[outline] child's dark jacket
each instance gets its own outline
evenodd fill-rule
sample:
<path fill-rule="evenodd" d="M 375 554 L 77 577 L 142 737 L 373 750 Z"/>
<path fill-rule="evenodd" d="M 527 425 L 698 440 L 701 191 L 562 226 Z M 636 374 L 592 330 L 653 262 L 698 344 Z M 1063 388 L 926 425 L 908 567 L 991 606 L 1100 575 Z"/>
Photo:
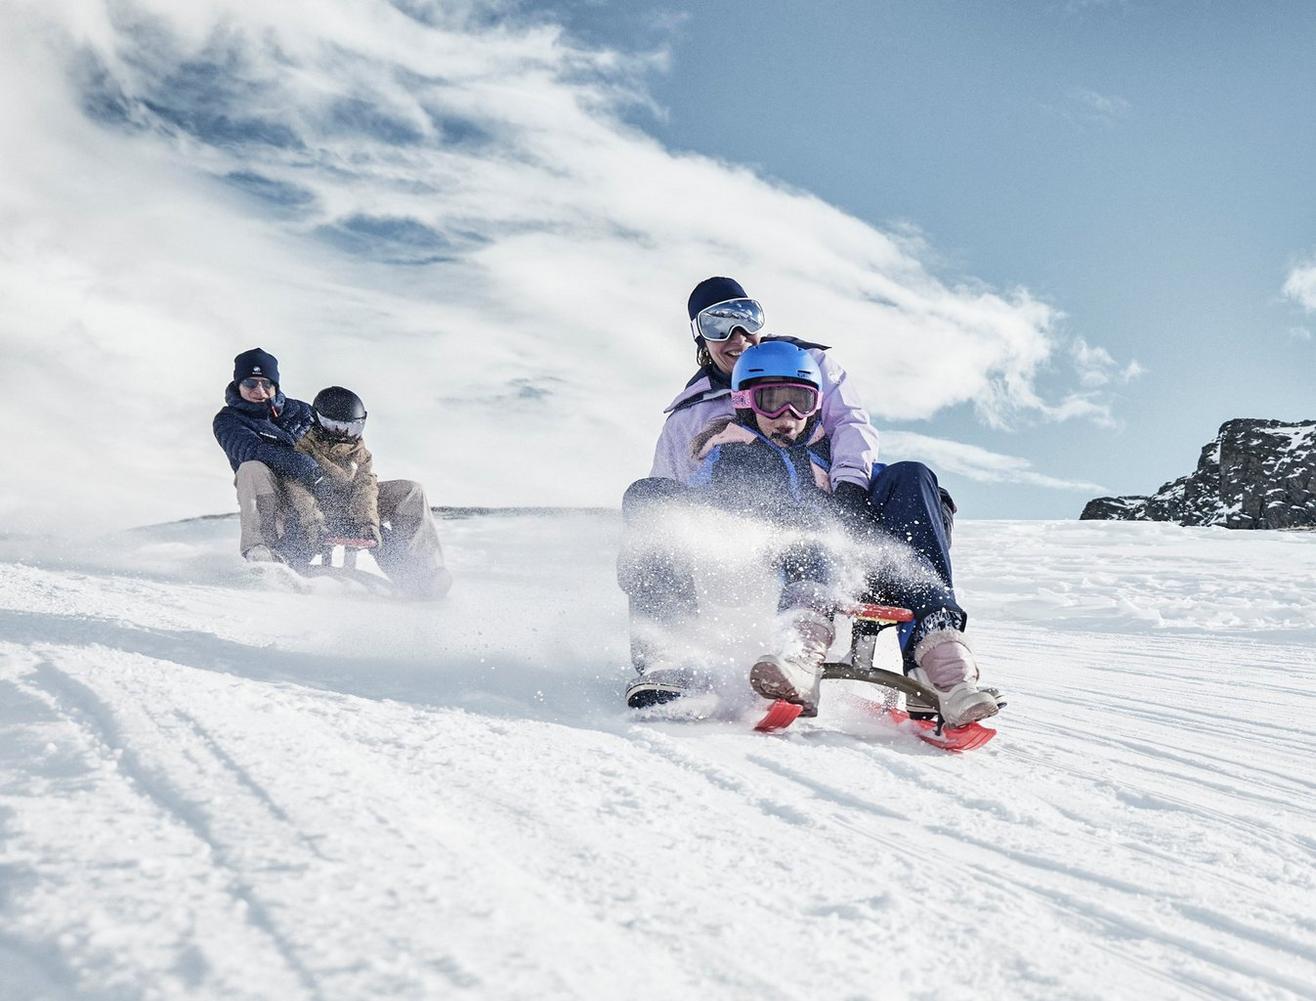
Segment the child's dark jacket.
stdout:
<path fill-rule="evenodd" d="M 722 418 L 711 423 L 694 440 L 691 447 L 700 466 L 689 484 L 697 490 L 706 491 L 710 500 L 721 509 L 758 517 L 794 527 L 817 528 L 827 521 L 831 505 L 829 476 L 830 458 L 829 443 L 819 423 L 808 441 L 784 446 L 737 420 Z"/>

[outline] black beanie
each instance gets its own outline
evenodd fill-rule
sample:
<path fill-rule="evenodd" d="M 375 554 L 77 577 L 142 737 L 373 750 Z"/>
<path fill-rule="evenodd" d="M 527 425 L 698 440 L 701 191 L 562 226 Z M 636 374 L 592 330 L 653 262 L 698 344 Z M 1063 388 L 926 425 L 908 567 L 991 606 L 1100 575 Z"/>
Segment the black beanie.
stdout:
<path fill-rule="evenodd" d="M 239 383 L 244 379 L 251 377 L 264 377 L 276 386 L 280 383 L 277 358 L 260 348 L 254 348 L 235 356 L 234 382 Z"/>
<path fill-rule="evenodd" d="M 711 277 L 699 283 L 691 293 L 688 302 L 689 319 L 694 320 L 698 313 L 709 306 L 729 300 L 748 297 L 742 286 L 733 279 L 725 277 Z"/>

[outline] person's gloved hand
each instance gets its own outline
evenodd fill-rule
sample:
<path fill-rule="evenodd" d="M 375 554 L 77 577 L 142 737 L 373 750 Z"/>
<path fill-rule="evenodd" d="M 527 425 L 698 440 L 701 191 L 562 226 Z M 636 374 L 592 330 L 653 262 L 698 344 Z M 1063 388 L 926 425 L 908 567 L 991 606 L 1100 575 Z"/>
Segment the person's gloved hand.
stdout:
<path fill-rule="evenodd" d="M 943 514 L 943 522 L 947 539 L 948 547 L 951 541 L 955 516 L 958 510 L 957 505 L 948 491 L 944 488 L 940 488 L 940 496 Z"/>
<path fill-rule="evenodd" d="M 835 486 L 832 495 L 834 508 L 841 519 L 848 527 L 855 531 L 867 530 L 872 524 L 872 512 L 869 501 L 869 493 L 863 486 L 847 481 L 842 481 Z"/>
<path fill-rule="evenodd" d="M 294 478 L 313 488 L 320 482 L 324 475 L 321 466 L 315 460 L 305 453 L 294 451 L 292 457 L 295 467 Z"/>

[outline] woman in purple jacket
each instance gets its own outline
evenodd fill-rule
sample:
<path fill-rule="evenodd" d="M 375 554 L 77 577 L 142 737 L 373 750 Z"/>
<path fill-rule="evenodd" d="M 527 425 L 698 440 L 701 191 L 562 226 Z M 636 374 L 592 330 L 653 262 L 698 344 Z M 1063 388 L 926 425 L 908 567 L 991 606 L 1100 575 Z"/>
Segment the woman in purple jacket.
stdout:
<path fill-rule="evenodd" d="M 878 452 L 878 434 L 848 381 L 844 369 L 827 355 L 827 346 L 786 337 L 763 337 L 764 314 L 760 304 L 748 297 L 739 283 L 726 277 L 712 277 L 696 285 L 687 303 L 700 369 L 665 411 L 668 416 L 656 447 L 650 476 L 688 483 L 697 466 L 689 444 L 713 419 L 732 416 L 730 375 L 741 353 L 763 340 L 787 340 L 808 351 L 823 373 L 821 422 L 833 448 L 831 476 L 833 492 L 846 483 L 862 495 L 867 493 Z"/>
<path fill-rule="evenodd" d="M 663 678 L 663 693 L 670 698 L 684 688 L 700 686 L 704 676 L 697 666 L 674 662 L 663 639 L 698 613 L 692 577 L 679 560 L 634 541 L 648 534 L 646 524 L 666 506 L 683 501 L 699 464 L 692 445 L 697 435 L 714 420 L 733 416 L 730 376 L 739 356 L 763 340 L 786 340 L 808 351 L 822 372 L 820 421 L 831 444 L 830 488 L 835 508 L 857 528 L 877 527 L 912 544 L 944 569 L 944 580 L 950 581 L 949 545 L 955 505 L 926 465 L 906 461 L 888 467 L 878 461 L 878 435 L 840 365 L 827 356 L 827 346 L 788 337 L 764 336 L 764 309 L 733 279 L 716 275 L 697 284 L 686 303 L 700 368 L 666 410 L 667 418 L 657 444 L 650 476 L 632 484 L 622 500 L 623 517 L 629 531 L 618 564 L 618 582 L 630 599 L 632 661 L 637 672 L 650 682 Z M 907 671 L 913 668 L 912 648 L 927 628 L 944 628 L 948 623 L 928 623 L 902 629 Z M 628 688 L 629 705 L 652 703 L 655 686 L 637 681 Z M 948 624 L 962 630 L 963 621 Z"/>

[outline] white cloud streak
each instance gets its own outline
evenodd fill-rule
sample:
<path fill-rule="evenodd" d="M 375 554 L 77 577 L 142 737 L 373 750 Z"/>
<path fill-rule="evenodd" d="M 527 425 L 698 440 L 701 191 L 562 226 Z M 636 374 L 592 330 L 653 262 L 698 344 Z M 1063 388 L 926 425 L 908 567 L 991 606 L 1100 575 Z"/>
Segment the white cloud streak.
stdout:
<path fill-rule="evenodd" d="M 664 57 L 581 47 L 552 24 L 519 22 L 502 4 L 393 0 L 175 3 L 171 0 L 15 0 L 0 11 L 0 83 L 12 97 L 0 106 L 0 335 L 12 387 L 0 405 L 6 424 L 30 430 L 11 450 L 23 477 L 0 493 L 0 513 L 13 527 L 44 518 L 140 521 L 232 507 L 231 481 L 208 428 L 236 353 L 257 343 L 280 356 L 286 390 L 307 399 L 323 384 L 350 384 L 372 410 L 368 439 L 385 474 L 422 478 L 438 503 L 614 503 L 627 481 L 645 472 L 663 406 L 693 369 L 683 305 L 690 286 L 711 273 L 733 274 L 767 305 L 770 329 L 830 342 L 879 419 L 920 419 L 967 401 L 993 426 L 1024 418 L 1109 420 L 1097 385 L 1048 401 L 1034 387 L 1056 352 L 1058 312 L 1021 289 L 1000 291 L 935 275 L 917 240 L 881 231 L 810 196 L 705 156 L 672 153 L 622 119 L 650 101 L 643 84 Z"/>
<path fill-rule="evenodd" d="M 1079 116 L 1103 125 L 1111 125 L 1128 114 L 1131 106 L 1127 100 L 1117 95 L 1107 95 L 1085 88 L 1076 88 L 1070 92 L 1070 99 Z"/>
<path fill-rule="evenodd" d="M 1307 312 L 1316 313 L 1316 260 L 1296 264 L 1290 271 L 1282 288 L 1283 295 L 1300 306 Z"/>
<path fill-rule="evenodd" d="M 964 443 L 903 431 L 883 431 L 881 437 L 884 459 L 889 462 L 904 460 L 920 460 L 941 471 L 961 475 L 978 482 L 991 483 L 1009 483 L 1096 495 L 1110 493 L 1104 486 L 1090 482 L 1054 477 L 1035 471 L 1028 459 L 1002 454 Z"/>
<path fill-rule="evenodd" d="M 1144 374 L 1146 370 L 1135 358 L 1122 367 L 1106 349 L 1088 344 L 1084 338 L 1075 338 L 1070 347 L 1071 357 L 1081 385 L 1087 389 L 1095 389 L 1114 384 L 1125 384 Z"/>
<path fill-rule="evenodd" d="M 1083 87 L 1070 88 L 1058 101 L 1044 103 L 1040 106 L 1044 112 L 1082 128 L 1112 128 L 1129 115 L 1133 107 L 1128 100 L 1118 95 L 1105 94 Z"/>

